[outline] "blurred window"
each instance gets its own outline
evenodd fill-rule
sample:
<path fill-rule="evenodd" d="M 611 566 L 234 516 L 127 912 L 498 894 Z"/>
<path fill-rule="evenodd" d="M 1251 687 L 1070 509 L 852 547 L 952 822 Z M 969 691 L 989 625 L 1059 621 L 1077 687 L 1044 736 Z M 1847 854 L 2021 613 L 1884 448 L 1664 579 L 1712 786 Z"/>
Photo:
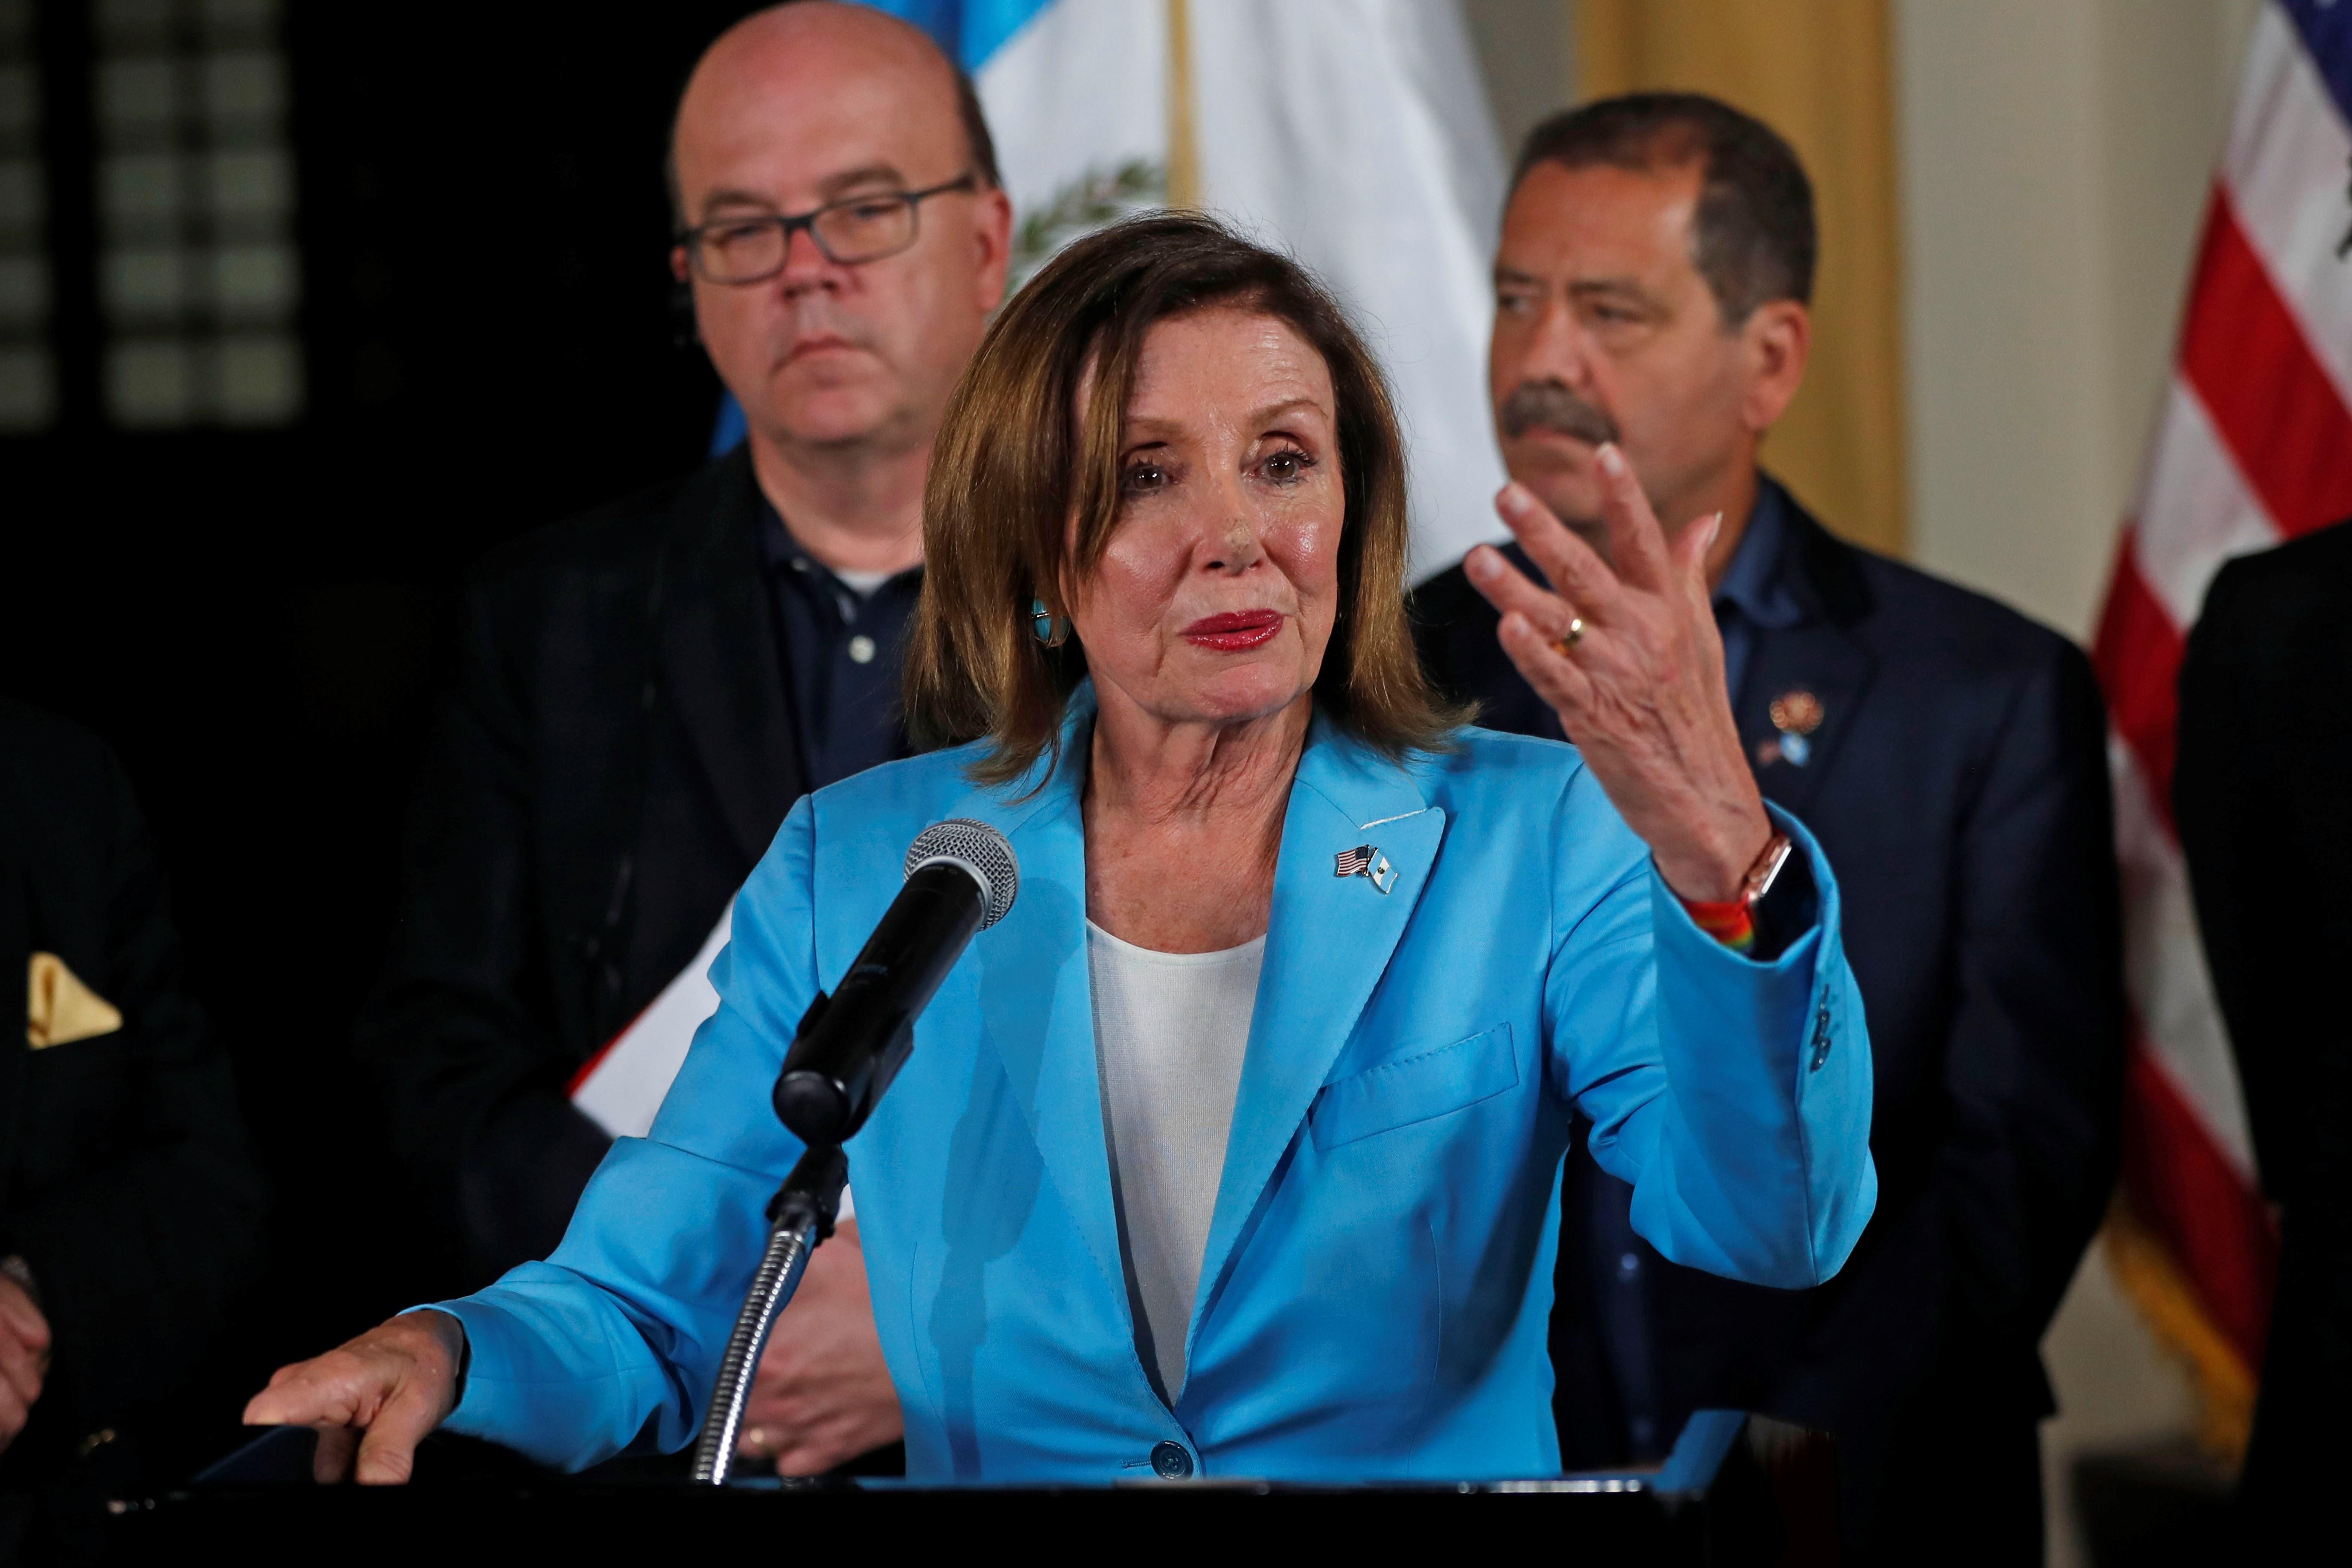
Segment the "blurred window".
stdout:
<path fill-rule="evenodd" d="M 288 92 L 280 0 L 98 0 L 91 12 L 96 52 L 92 100 L 99 152 L 96 174 L 100 303 L 105 325 L 104 402 L 111 423 L 132 428 L 285 426 L 299 417 L 305 403 L 304 360 L 296 327 L 303 279 L 294 232 L 295 178 L 287 125 Z"/>
<path fill-rule="evenodd" d="M 50 328 L 54 304 L 52 261 L 48 251 L 46 176 L 40 154 L 41 90 L 31 0 L 0 0 L 0 435 L 30 433 L 48 427 L 57 418 L 58 385 Z"/>

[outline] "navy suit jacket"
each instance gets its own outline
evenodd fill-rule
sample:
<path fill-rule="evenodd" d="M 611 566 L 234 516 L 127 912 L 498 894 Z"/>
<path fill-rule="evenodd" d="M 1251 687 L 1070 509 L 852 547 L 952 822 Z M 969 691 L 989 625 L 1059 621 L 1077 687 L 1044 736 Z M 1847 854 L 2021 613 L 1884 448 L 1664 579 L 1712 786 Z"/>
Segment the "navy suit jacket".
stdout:
<path fill-rule="evenodd" d="M 94 734 L 26 705 L 0 698 L 0 1255 L 20 1255 L 31 1270 L 53 1335 L 54 1360 L 27 1426 L 0 1458 L 0 1531 L 16 1517 L 6 1495 L 37 1487 L 89 1485 L 117 1424 L 153 1434 L 167 1413 L 156 1405 L 187 1386 L 232 1315 L 259 1258 L 266 1194 L 240 1113 L 228 1058 L 187 991 L 161 864 L 120 762 Z M 44 1047 L 28 1047 L 29 959 L 52 953 L 86 988 L 119 1012 L 115 1026 Z M 127 1464 L 128 1444 L 109 1450 Z"/>
<path fill-rule="evenodd" d="M 1848 950 L 1864 997 L 1875 1065 L 1873 1147 L 1883 1186 L 1876 1213 L 1846 1270 L 1819 1289 L 1779 1292 L 1707 1277 L 1646 1257 L 1662 1432 L 1707 1404 L 1757 1409 L 1840 1434 L 1849 1494 L 1904 1463 L 1903 1428 L 2032 1423 L 2053 1407 L 2037 1345 L 2105 1209 L 2113 1179 L 2124 1026 L 2118 901 L 2102 703 L 2088 660 L 2073 643 L 1991 601 L 1836 540 L 1784 495 L 1787 523 L 1775 580 L 1803 610 L 1792 626 L 1756 628 L 1734 712 L 1762 791 L 1812 828 L 1844 891 Z M 1480 702 L 1486 726 L 1558 737 L 1558 719 L 1517 673 L 1495 639 L 1496 615 L 1455 567 L 1416 591 L 1414 614 L 1424 662 L 1448 693 Z M 1566 1459 L 1609 1462 L 1578 1417 L 1619 1401 L 1601 1359 L 1560 1355 L 1571 1321 L 1554 1325 Z M 1771 717 L 1774 700 L 1801 691 L 1818 700 L 1819 721 L 1793 763 Z M 1587 1247 L 1572 1189 L 1600 1175 L 1573 1152 L 1561 1283 Z M 1564 1288 L 1560 1312 L 1572 1320 L 1576 1293 Z"/>
<path fill-rule="evenodd" d="M 2231 563 L 2214 579 L 2190 637 L 2180 678 L 2179 746 L 2172 793 L 2206 952 L 2244 1093 L 2264 1194 L 2283 1209 L 2282 1251 L 2252 1441 L 2240 1487 L 2245 1516 L 2278 1542 L 2315 1526 L 2352 1451 L 2340 1412 L 2352 1389 L 2352 1029 L 2339 988 L 2352 962 L 2352 926 L 2343 895 L 2352 873 L 2352 520 L 2295 541 Z"/>
<path fill-rule="evenodd" d="M 688 964 L 806 785 L 763 575 L 759 497 L 747 454 L 740 450 L 684 478 L 525 537 L 485 562 L 466 592 L 457 679 L 420 777 L 409 825 L 404 898 L 387 965 L 356 1026 L 355 1052 L 380 1083 L 395 1154 L 447 1234 L 463 1238 L 469 1283 L 552 1250 L 610 1139 L 568 1100 L 567 1080 Z"/>

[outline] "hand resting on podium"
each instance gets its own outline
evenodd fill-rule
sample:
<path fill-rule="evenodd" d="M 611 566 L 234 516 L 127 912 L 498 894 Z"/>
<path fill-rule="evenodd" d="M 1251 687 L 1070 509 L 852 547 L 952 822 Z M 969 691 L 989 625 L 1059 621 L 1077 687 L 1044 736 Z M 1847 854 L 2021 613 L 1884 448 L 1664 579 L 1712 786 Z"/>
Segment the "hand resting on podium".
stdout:
<path fill-rule="evenodd" d="M 813 1254 L 799 1291 L 780 1321 L 759 1369 L 739 1452 L 789 1476 L 818 1474 L 901 1436 L 902 1416 L 876 1333 L 856 1222 L 851 1218 Z M 466 1340 L 457 1318 L 430 1309 L 402 1314 L 320 1356 L 281 1368 L 245 1409 L 247 1425 L 308 1425 L 320 1430 L 313 1473 L 321 1483 L 404 1484 L 412 1475 L 415 1446 L 443 1422 L 456 1405 Z"/>
<path fill-rule="evenodd" d="M 0 1451 L 5 1451 L 23 1430 L 43 1390 L 51 1348 L 50 1331 L 46 1318 L 30 1294 L 14 1279 L 0 1274 Z"/>
<path fill-rule="evenodd" d="M 319 1357 L 278 1369 L 265 1390 L 249 1401 L 242 1418 L 248 1425 L 308 1425 L 319 1429 L 313 1475 L 321 1483 L 354 1479 L 363 1484 L 404 1484 L 413 1473 L 415 1448 L 454 1409 L 466 1342 L 459 1321 L 442 1311 L 425 1310 L 402 1314 Z"/>

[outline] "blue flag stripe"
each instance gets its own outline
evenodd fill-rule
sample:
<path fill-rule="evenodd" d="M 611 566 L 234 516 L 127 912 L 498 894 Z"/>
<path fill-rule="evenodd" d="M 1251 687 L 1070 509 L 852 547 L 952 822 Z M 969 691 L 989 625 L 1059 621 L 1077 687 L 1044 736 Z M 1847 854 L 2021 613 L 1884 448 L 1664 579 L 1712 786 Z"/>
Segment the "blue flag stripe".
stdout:
<path fill-rule="evenodd" d="M 2280 6 L 2300 37 L 2316 71 L 2327 88 L 2340 117 L 2352 128 L 2352 4 L 2345 0 L 2279 0 Z"/>
<path fill-rule="evenodd" d="M 708 456 L 712 458 L 723 456 L 743 442 L 747 434 L 746 416 L 732 393 L 722 388 Z"/>
<path fill-rule="evenodd" d="M 1052 0 L 865 0 L 868 4 L 923 28 L 967 72 L 976 72 L 1015 34 L 1050 4 Z"/>

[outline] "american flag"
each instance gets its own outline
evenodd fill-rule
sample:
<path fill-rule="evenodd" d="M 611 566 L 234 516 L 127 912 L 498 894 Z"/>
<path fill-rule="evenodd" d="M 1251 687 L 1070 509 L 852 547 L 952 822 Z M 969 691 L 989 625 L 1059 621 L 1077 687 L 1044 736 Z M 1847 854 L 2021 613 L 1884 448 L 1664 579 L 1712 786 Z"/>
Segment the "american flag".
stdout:
<path fill-rule="evenodd" d="M 2171 379 L 2132 514 L 2126 521 L 2095 650 L 2113 722 L 2110 745 L 2126 910 L 2126 967 L 2136 1029 L 2126 1085 L 2124 1193 L 2109 1233 L 2109 1258 L 2154 1327 L 2195 1365 L 2212 1447 L 2242 1452 L 2263 1351 L 2279 1242 L 2261 1192 L 2243 1103 L 2202 955 L 2171 810 L 2179 670 L 2207 584 L 2226 559 L 2352 516 L 2352 0 L 2268 0 L 2257 18 L 2227 148 L 2218 170 Z"/>

